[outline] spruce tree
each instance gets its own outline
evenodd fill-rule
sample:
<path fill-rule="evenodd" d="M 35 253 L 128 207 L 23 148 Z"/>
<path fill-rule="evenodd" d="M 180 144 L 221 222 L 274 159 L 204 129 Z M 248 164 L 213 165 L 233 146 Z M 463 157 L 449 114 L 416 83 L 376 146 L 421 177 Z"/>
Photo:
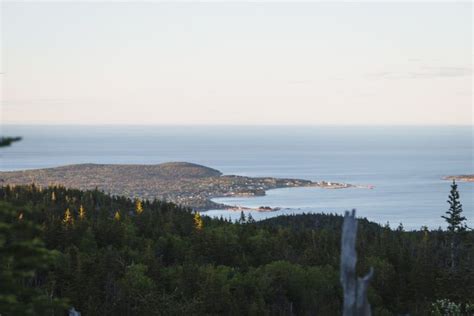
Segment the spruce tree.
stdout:
<path fill-rule="evenodd" d="M 255 223 L 255 219 L 253 217 L 251 213 L 248 214 L 247 223 Z"/>
<path fill-rule="evenodd" d="M 455 180 L 453 180 L 449 197 L 447 201 L 450 206 L 448 211 L 446 212 L 447 216 L 442 216 L 448 224 L 448 231 L 453 234 L 456 233 L 461 232 L 466 230 L 466 223 L 465 225 L 466 218 L 462 214 L 463 210 L 462 209 L 462 205 L 459 201 L 460 197 Z"/>
<path fill-rule="evenodd" d="M 448 211 L 446 212 L 446 216 L 442 216 L 448 224 L 447 228 L 450 234 L 450 252 L 451 262 L 450 266 L 452 270 L 455 268 L 456 254 L 456 249 L 458 245 L 459 241 L 459 234 L 465 231 L 467 227 L 465 223 L 466 219 L 462 214 L 462 205 L 460 202 L 460 197 L 455 180 L 453 180 L 449 197 L 447 201 L 450 206 Z"/>
<path fill-rule="evenodd" d="M 238 222 L 241 224 L 247 223 L 246 222 L 246 217 L 243 211 L 241 211 L 240 217 Z"/>
<path fill-rule="evenodd" d="M 203 229 L 203 221 L 201 216 L 199 212 L 196 212 L 194 216 L 194 220 L 195 228 L 198 232 L 199 231 Z"/>
<path fill-rule="evenodd" d="M 35 214 L 27 208 L 18 213 L 13 205 L 0 201 L 0 315 L 62 315 L 67 306 L 63 299 L 58 299 L 54 292 L 43 279 L 46 274 L 60 258 L 59 252 L 47 249 L 40 237 L 42 228 L 32 220 Z"/>
<path fill-rule="evenodd" d="M 136 199 L 135 208 L 136 214 L 140 215 L 141 214 L 142 214 L 144 210 L 143 207 L 142 203 L 140 199 Z"/>
<path fill-rule="evenodd" d="M 85 210 L 83 206 L 84 205 L 80 205 L 79 212 L 79 216 L 80 220 L 84 220 L 85 218 L 85 214 L 86 216 Z"/>

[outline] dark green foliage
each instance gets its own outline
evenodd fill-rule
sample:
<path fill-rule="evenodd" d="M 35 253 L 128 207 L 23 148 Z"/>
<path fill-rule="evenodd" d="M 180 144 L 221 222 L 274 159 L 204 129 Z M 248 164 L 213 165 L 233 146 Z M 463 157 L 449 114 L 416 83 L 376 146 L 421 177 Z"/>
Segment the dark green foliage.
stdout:
<path fill-rule="evenodd" d="M 19 137 L 0 137 L 0 147 L 4 147 L 9 146 L 14 142 L 19 141 L 23 138 Z"/>
<path fill-rule="evenodd" d="M 48 278 L 48 271 L 57 260 L 59 252 L 46 249 L 43 242 L 39 239 L 40 233 L 39 227 L 29 219 L 31 215 L 26 209 L 22 211 L 15 211 L 13 206 L 8 203 L 0 202 L 0 315 L 36 315 L 51 314 L 55 311 L 59 312 L 66 307 L 63 301 L 58 299 L 55 294 L 55 285 L 53 279 Z"/>
<path fill-rule="evenodd" d="M 468 228 L 466 224 L 467 219 L 463 215 L 462 205 L 460 202 L 460 196 L 454 179 L 453 181 L 448 199 L 449 209 L 446 213 L 447 216 L 442 216 L 448 224 L 448 233 L 449 237 L 446 242 L 449 254 L 449 259 L 445 261 L 446 266 L 449 266 L 449 270 L 446 270 L 439 279 L 439 283 L 443 285 L 450 293 L 450 297 L 445 297 L 457 301 L 464 296 L 464 291 L 474 291 L 474 284 L 465 276 L 474 274 L 474 264 L 462 259 L 465 257 L 472 257 L 474 252 L 472 248 L 473 244 L 466 232 Z"/>
<path fill-rule="evenodd" d="M 183 315 L 187 314 L 270 315 L 337 315 L 341 313 L 342 292 L 339 282 L 339 258 L 342 217 L 335 215 L 317 215 L 282 216 L 258 222 L 248 218 L 235 223 L 222 219 L 213 219 L 203 216 L 203 229 L 195 229 L 194 213 L 175 205 L 158 201 L 143 201 L 143 214 L 135 214 L 135 201 L 121 197 L 111 197 L 96 190 L 84 192 L 57 187 L 41 190 L 34 186 L 0 187 L 0 199 L 10 204 L 12 209 L 25 211 L 24 218 L 42 228 L 34 234 L 44 241 L 48 249 L 55 249 L 59 254 L 59 261 L 46 272 L 41 274 L 41 283 L 28 283 L 30 289 L 41 292 L 46 289 L 56 297 L 69 299 L 70 304 L 85 315 Z M 448 281 L 446 262 L 449 258 L 449 250 L 446 246 L 449 236 L 448 232 L 423 230 L 411 232 L 402 229 L 394 230 L 360 219 L 357 246 L 359 255 L 358 274 L 363 275 L 372 265 L 376 272 L 368 295 L 376 315 L 406 314 L 419 315 L 429 314 L 431 303 L 444 297 L 461 303 L 474 302 L 473 278 L 474 257 L 470 251 L 459 252 L 459 261 L 462 265 L 462 288 L 454 289 Z M 67 224 L 62 221 L 67 208 L 71 211 L 75 223 Z M 465 235 L 465 244 L 472 244 L 474 233 L 467 231 Z M 82 221 L 78 215 L 81 204 L 86 212 Z M 120 220 L 113 217 L 120 210 Z"/>
<path fill-rule="evenodd" d="M 463 210 L 462 209 L 462 205 L 459 199 L 460 198 L 459 193 L 457 189 L 457 185 L 453 179 L 453 181 L 449 197 L 448 201 L 447 201 L 450 206 L 448 211 L 446 212 L 447 216 L 442 216 L 448 224 L 448 231 L 452 233 L 456 233 L 461 232 L 466 230 L 466 223 L 465 225 L 466 218 L 462 214 Z"/>

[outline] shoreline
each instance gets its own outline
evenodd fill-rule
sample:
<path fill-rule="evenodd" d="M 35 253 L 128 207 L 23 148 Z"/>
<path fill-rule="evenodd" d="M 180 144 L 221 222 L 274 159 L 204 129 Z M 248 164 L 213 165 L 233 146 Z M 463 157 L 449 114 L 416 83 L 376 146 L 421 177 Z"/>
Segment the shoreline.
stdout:
<path fill-rule="evenodd" d="M 151 201 L 156 199 L 170 202 L 199 211 L 205 211 L 215 209 L 232 209 L 242 207 L 216 203 L 211 199 L 219 198 L 264 196 L 268 190 L 283 188 L 304 187 L 313 187 L 325 189 L 367 188 L 372 189 L 370 185 L 358 185 L 328 181 L 324 180 L 314 181 L 302 179 L 263 177 L 252 177 L 233 175 L 225 175 L 218 170 L 197 164 L 185 162 L 170 162 L 155 165 L 143 164 L 95 164 L 89 163 L 63 166 L 50 168 L 0 172 L 0 185 L 25 185 L 34 183 L 39 186 L 46 187 L 53 185 L 58 185 L 73 189 L 88 190 L 97 189 L 112 195 L 129 197 L 133 199 L 137 198 Z M 264 206 L 256 210 L 268 212 L 274 209 Z"/>
<path fill-rule="evenodd" d="M 274 188 L 267 190 L 261 195 L 241 195 L 223 196 L 213 197 L 209 200 L 219 206 L 214 208 L 200 210 L 203 212 L 214 210 L 219 210 L 236 212 L 241 211 L 255 211 L 264 213 L 267 212 L 273 212 L 282 210 L 287 208 L 279 207 L 262 206 L 256 207 L 249 207 L 241 205 L 229 205 L 222 203 L 215 202 L 213 199 L 226 198 L 234 197 L 241 198 L 250 198 L 260 196 L 265 196 L 267 191 L 281 189 L 288 189 L 293 187 L 280 187 L 278 188 Z M 305 186 L 301 186 L 298 188 L 308 187 L 312 187 L 321 189 L 325 189 L 334 190 L 351 188 L 356 189 L 373 189 L 376 187 L 373 185 L 355 185 L 345 184 L 337 187 L 312 185 Z"/>
<path fill-rule="evenodd" d="M 461 182 L 474 182 L 474 175 L 470 174 L 466 174 L 468 175 L 454 175 L 442 177 L 442 180 L 455 180 Z"/>

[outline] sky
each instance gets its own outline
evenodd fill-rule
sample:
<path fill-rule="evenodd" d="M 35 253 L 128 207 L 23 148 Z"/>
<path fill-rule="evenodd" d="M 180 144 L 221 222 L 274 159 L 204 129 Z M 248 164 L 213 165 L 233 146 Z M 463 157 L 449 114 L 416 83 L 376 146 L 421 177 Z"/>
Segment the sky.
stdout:
<path fill-rule="evenodd" d="M 473 3 L 355 2 L 254 3 L 128 2 L 4 2 L 2 6 L 1 123 L 6 124 L 60 124 L 269 125 L 473 125 L 472 51 Z"/>

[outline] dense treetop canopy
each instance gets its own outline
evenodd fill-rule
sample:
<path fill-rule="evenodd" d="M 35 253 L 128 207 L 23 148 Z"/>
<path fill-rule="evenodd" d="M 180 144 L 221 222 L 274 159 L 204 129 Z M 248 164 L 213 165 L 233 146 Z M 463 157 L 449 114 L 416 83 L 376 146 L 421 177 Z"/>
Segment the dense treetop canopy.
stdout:
<path fill-rule="evenodd" d="M 17 268 L 2 262 L 0 278 L 18 286 L 16 301 L 20 303 L 32 296 L 50 299 L 28 307 L 40 315 L 45 307 L 51 311 L 73 306 L 85 315 L 165 315 L 174 314 L 293 315 L 336 315 L 341 313 L 342 290 L 339 281 L 339 258 L 342 217 L 335 215 L 309 214 L 294 216 L 282 216 L 259 222 L 246 218 L 236 223 L 223 219 L 212 219 L 176 205 L 159 201 L 135 200 L 105 194 L 96 190 L 83 191 L 54 186 L 46 188 L 31 185 L 0 188 L 0 207 L 3 225 L 22 225 L 22 230 L 0 230 L 1 250 L 4 254 L 17 239 L 37 240 L 40 253 L 47 254 L 41 265 L 31 267 L 16 283 L 6 277 Z M 465 233 L 457 254 L 459 263 L 455 270 L 449 269 L 449 235 L 446 231 L 422 229 L 408 233 L 401 228 L 394 230 L 360 219 L 357 243 L 359 276 L 374 267 L 376 272 L 368 294 L 376 315 L 408 314 L 419 315 L 430 313 L 433 301 L 444 298 L 460 303 L 474 302 L 474 283 L 472 245 L 474 237 L 470 230 Z M 1 298 L 12 293 L 11 288 L 0 286 L 0 310 L 10 305 Z M 10 259 L 21 260 L 23 253 L 10 253 Z"/>

